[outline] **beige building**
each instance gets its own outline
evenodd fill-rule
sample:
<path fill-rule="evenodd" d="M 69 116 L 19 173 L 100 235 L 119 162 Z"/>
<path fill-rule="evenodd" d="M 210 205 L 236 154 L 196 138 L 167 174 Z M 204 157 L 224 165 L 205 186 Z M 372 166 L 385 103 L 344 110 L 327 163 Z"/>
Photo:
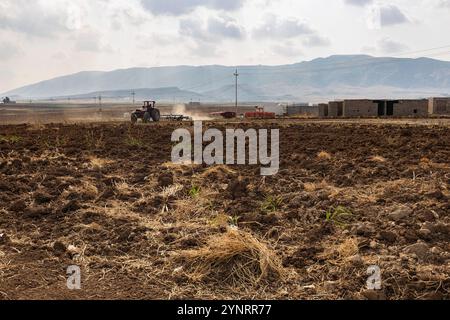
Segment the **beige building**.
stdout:
<path fill-rule="evenodd" d="M 343 117 L 377 117 L 378 104 L 371 100 L 344 100 L 343 105 Z"/>
<path fill-rule="evenodd" d="M 434 114 L 439 115 L 450 114 L 450 98 L 431 98 L 429 99 L 428 110 L 429 114 Z"/>
<path fill-rule="evenodd" d="M 423 99 L 419 100 L 409 99 L 411 100 L 399 100 L 398 103 L 394 104 L 393 113 L 394 116 L 419 116 L 423 117 L 428 115 L 428 101 L 427 99 Z"/>
<path fill-rule="evenodd" d="M 429 107 L 429 101 L 425 99 L 395 100 L 380 100 L 358 99 L 352 99 L 354 100 L 333 101 L 328 104 L 319 104 L 319 113 L 320 117 L 376 117 L 391 116 L 395 117 L 410 116 L 428 116 Z"/>

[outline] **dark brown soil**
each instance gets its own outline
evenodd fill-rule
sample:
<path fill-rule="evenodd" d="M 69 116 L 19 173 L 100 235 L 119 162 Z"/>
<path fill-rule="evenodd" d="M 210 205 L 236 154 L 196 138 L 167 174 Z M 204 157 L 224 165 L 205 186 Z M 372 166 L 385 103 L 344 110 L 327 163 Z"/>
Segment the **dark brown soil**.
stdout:
<path fill-rule="evenodd" d="M 158 124 L 131 126 L 127 124 L 51 124 L 43 126 L 18 125 L 0 126 L 0 299 L 211 299 L 215 298 L 304 299 L 368 299 L 380 297 L 390 299 L 449 299 L 450 284 L 450 128 L 445 126 L 414 126 L 401 124 L 312 123 L 267 121 L 250 124 L 207 123 L 211 127 L 280 128 L 280 171 L 276 176 L 261 178 L 258 166 L 177 166 L 170 163 L 172 131 L 181 124 Z M 203 247 L 210 237 L 224 232 L 229 223 L 265 242 L 280 258 L 287 272 L 283 278 L 242 288 L 210 281 L 195 281 L 177 257 L 185 250 Z M 378 264 L 382 273 L 382 291 L 375 294 L 366 290 L 367 268 Z M 66 288 L 66 270 L 69 265 L 80 265 L 82 272 L 82 290 L 71 291 Z M 345 217 L 337 215 L 328 219 L 326 214 L 335 212 L 338 207 L 351 214 Z"/>

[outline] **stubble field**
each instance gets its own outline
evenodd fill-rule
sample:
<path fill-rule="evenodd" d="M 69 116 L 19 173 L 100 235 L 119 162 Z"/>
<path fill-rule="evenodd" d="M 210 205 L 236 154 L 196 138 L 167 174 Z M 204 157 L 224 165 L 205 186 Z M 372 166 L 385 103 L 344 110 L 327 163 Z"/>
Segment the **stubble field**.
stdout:
<path fill-rule="evenodd" d="M 0 299 L 241 299 L 449 299 L 450 292 L 450 127 L 445 125 L 413 125 L 404 123 L 314 122 L 294 121 L 236 122 L 205 122 L 204 126 L 218 128 L 280 128 L 280 170 L 277 175 L 263 178 L 259 174 L 260 166 L 227 166 L 175 165 L 170 162 L 172 130 L 181 126 L 189 127 L 190 123 L 164 123 L 132 126 L 126 123 L 19 125 L 0 126 Z M 374 265 L 380 266 L 383 290 L 371 291 L 366 289 L 367 268 Z M 68 290 L 66 270 L 69 265 L 81 266 L 82 288 L 74 291 Z"/>

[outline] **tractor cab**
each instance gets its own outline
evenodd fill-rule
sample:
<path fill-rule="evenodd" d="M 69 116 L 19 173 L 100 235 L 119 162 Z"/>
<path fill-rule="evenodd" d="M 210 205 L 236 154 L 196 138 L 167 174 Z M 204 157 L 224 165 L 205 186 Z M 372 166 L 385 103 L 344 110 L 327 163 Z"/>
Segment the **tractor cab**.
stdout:
<path fill-rule="evenodd" d="M 143 109 L 148 111 L 155 108 L 156 104 L 156 101 L 144 101 Z"/>
<path fill-rule="evenodd" d="M 156 103 L 156 101 L 145 101 L 144 100 L 142 108 L 135 111 L 140 112 L 151 111 L 149 110 L 155 109 Z"/>

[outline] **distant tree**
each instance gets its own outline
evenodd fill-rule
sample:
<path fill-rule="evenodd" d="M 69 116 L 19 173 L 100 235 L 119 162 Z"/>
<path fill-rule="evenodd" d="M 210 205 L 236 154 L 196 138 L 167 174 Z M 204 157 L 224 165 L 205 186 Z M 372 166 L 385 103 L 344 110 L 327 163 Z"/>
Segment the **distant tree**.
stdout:
<path fill-rule="evenodd" d="M 11 101 L 9 97 L 5 97 L 3 100 L 3 103 L 6 104 L 10 103 L 10 101 Z"/>

